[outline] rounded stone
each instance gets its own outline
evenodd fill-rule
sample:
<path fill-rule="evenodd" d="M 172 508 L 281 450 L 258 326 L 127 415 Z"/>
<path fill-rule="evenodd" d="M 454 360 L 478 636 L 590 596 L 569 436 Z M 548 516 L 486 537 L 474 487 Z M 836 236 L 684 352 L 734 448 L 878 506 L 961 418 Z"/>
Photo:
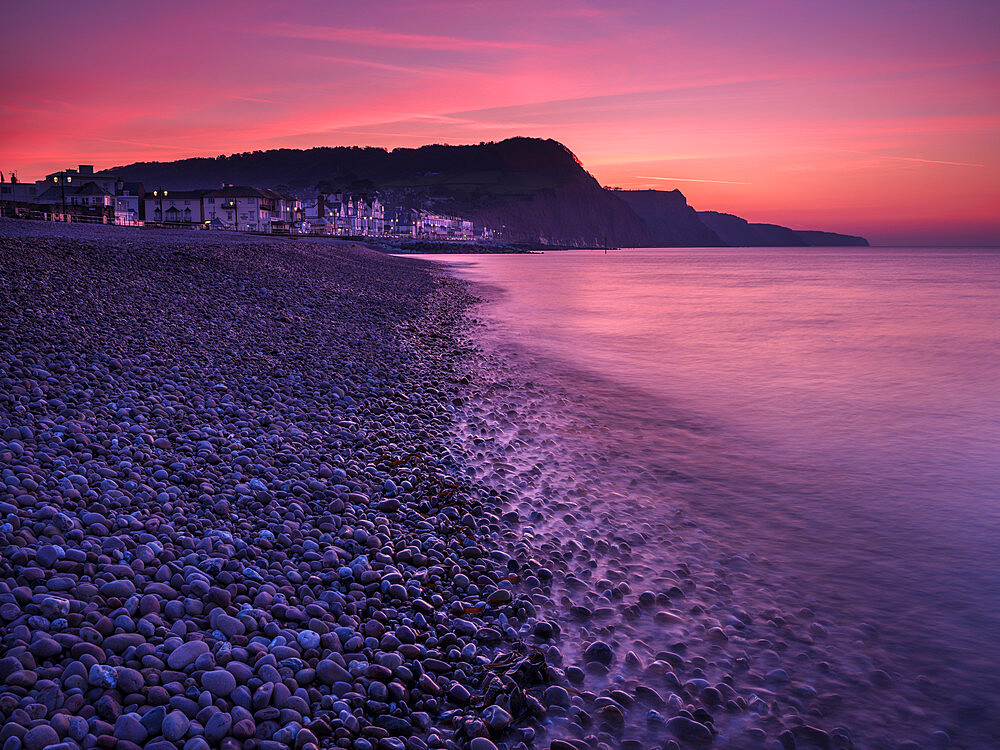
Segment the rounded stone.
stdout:
<path fill-rule="evenodd" d="M 209 652 L 209 647 L 204 641 L 196 640 L 191 640 L 182 644 L 172 651 L 167 658 L 167 666 L 175 670 L 182 670 L 193 663 L 202 654 Z"/>
<path fill-rule="evenodd" d="M 614 658 L 614 652 L 611 646 L 602 641 L 595 641 L 584 650 L 583 657 L 585 662 L 594 662 L 602 664 L 606 666 L 611 664 Z"/>
<path fill-rule="evenodd" d="M 161 732 L 165 739 L 175 742 L 183 737 L 187 733 L 190 722 L 189 718 L 180 710 L 175 710 L 168 713 L 164 718 L 161 725 Z"/>
<path fill-rule="evenodd" d="M 226 670 L 222 669 L 216 669 L 202 674 L 201 679 L 202 685 L 214 695 L 218 697 L 226 697 L 236 689 L 236 680 L 233 674 Z"/>
<path fill-rule="evenodd" d="M 47 725 L 41 725 L 28 730 L 22 738 L 22 743 L 25 750 L 42 750 L 47 746 L 59 743 L 59 736 L 55 729 Z"/>

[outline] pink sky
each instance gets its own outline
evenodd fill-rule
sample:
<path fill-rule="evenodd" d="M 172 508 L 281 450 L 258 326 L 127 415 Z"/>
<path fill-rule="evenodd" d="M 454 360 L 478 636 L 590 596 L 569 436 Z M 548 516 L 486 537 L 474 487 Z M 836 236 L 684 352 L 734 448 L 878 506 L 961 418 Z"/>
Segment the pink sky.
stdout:
<path fill-rule="evenodd" d="M 481 0 L 425 2 L 197 2 L 93 2 L 5 3 L 0 24 L 5 53 L 0 69 L 0 170 L 31 179 L 78 161 L 104 167 L 136 161 L 284 147 L 327 145 L 414 146 L 432 142 L 471 143 L 520 135 L 552 137 L 566 144 L 602 183 L 627 187 L 681 188 L 695 207 L 733 212 L 752 220 L 862 234 L 879 243 L 1000 243 L 1000 4 L 993 0 L 826 2 L 565 2 Z"/>

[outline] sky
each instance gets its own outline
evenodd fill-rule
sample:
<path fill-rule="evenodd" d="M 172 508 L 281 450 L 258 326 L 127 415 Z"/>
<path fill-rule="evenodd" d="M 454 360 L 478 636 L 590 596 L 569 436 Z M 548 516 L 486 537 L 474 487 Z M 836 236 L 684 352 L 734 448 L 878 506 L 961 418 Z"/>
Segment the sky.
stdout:
<path fill-rule="evenodd" d="M 419 0 L 147 2 L 0 0 L 0 170 L 29 180 L 76 163 L 112 165 L 274 148 L 331 145 L 417 146 L 429 143 L 476 143 L 520 135 L 553 138 L 567 145 L 602 184 L 630 188 L 681 189 L 696 209 L 727 211 L 754 220 L 864 235 L 877 244 L 1000 244 L 1000 3 L 995 0 L 678 1 Z"/>

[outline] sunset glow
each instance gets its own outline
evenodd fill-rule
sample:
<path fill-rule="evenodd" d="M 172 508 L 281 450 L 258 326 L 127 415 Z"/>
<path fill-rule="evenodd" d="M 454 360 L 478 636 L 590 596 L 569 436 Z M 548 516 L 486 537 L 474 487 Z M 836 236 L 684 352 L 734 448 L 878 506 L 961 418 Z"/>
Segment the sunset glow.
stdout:
<path fill-rule="evenodd" d="M 733 212 L 749 219 L 865 235 L 874 243 L 1000 243 L 1000 4 L 988 1 L 924 2 L 748 2 L 436 2 L 195 3 L 183 1 L 153 6 L 131 2 L 4 3 L 5 58 L 0 75 L 0 170 L 31 179 L 80 161 L 104 168 L 140 160 L 163 160 L 270 148 L 327 145 L 415 146 L 433 142 L 470 143 L 522 135 L 553 138 L 565 143 L 603 184 L 634 188 L 681 189 L 696 208 Z"/>

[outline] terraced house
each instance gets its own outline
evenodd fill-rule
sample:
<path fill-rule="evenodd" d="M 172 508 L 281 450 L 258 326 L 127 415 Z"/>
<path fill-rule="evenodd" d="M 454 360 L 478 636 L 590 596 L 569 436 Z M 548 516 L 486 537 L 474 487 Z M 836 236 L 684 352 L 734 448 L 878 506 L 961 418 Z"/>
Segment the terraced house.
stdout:
<path fill-rule="evenodd" d="M 208 191 L 204 197 L 204 221 L 211 225 L 243 231 L 267 232 L 278 231 L 288 231 L 301 211 L 300 205 L 297 199 L 271 190 L 240 186 L 227 185 L 219 189 Z"/>
<path fill-rule="evenodd" d="M 306 208 L 306 217 L 314 227 L 323 227 L 323 233 L 327 233 L 346 236 L 375 236 L 384 234 L 386 229 L 385 209 L 377 194 L 337 192 L 332 194 L 320 193 L 315 202 L 311 202 Z"/>

